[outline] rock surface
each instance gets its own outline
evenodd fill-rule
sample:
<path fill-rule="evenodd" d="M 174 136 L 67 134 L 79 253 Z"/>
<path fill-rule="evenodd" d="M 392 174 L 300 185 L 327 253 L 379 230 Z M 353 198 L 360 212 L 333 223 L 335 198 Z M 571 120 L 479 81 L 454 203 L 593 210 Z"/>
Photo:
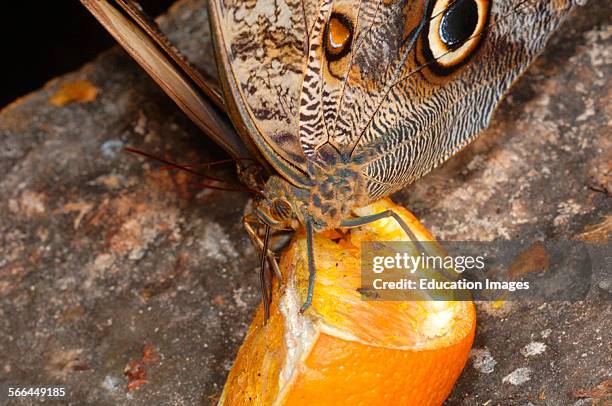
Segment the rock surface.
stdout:
<path fill-rule="evenodd" d="M 198 188 L 198 180 L 183 173 L 160 171 L 157 163 L 122 153 L 125 145 L 184 162 L 210 162 L 224 157 L 121 50 L 113 49 L 76 72 L 66 74 L 0 112 L 0 352 L 0 384 L 67 385 L 71 404 L 127 405 L 164 404 L 209 404 L 216 400 L 258 300 L 257 256 L 239 222 L 250 196 Z M 610 228 L 612 85 L 611 15 L 600 10 L 602 2 L 592 1 L 568 20 L 546 51 L 514 89 L 498 111 L 492 127 L 462 153 L 394 198 L 412 210 L 439 239 L 485 239 L 514 237 L 607 240 Z M 479 322 L 474 354 L 450 399 L 448 405 L 571 405 L 597 401 L 596 386 L 610 377 L 612 331 L 611 280 L 599 281 L 600 294 L 582 303 L 507 303 L 499 309 L 479 303 Z M 166 32 L 198 66 L 214 75 L 204 0 L 180 1 L 161 21 Z M 64 84 L 78 82 L 94 86 L 63 105 L 52 104 Z M 127 392 L 128 376 L 135 390 Z"/>

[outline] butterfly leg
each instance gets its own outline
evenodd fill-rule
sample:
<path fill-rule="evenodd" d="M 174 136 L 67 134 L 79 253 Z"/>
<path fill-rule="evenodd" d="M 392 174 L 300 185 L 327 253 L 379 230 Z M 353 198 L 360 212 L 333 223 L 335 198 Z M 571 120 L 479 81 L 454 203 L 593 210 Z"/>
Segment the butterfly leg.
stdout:
<path fill-rule="evenodd" d="M 252 219 L 246 216 L 243 219 L 244 226 L 253 243 L 261 249 L 260 281 L 261 287 L 262 301 L 264 308 L 264 319 L 266 322 L 269 318 L 270 306 L 272 295 L 272 284 L 266 274 L 266 262 L 269 264 L 278 278 L 280 284 L 282 283 L 279 266 L 274 255 L 271 250 L 268 249 L 270 234 L 270 227 L 266 225 L 266 229 L 263 241 L 251 224 Z"/>
<path fill-rule="evenodd" d="M 300 313 L 305 312 L 311 304 L 312 300 L 316 275 L 316 270 L 314 258 L 314 241 L 313 234 L 314 234 L 312 222 L 311 220 L 306 220 L 307 253 L 309 276 L 308 288 L 306 300 L 300 309 Z M 419 244 L 415 235 L 406 223 L 398 214 L 391 210 L 387 210 L 383 212 L 353 219 L 348 219 L 341 222 L 341 227 L 357 227 L 385 218 L 391 217 L 395 219 L 402 229 L 413 242 Z"/>
<path fill-rule="evenodd" d="M 266 271 L 267 267 L 266 266 L 267 254 L 269 242 L 270 232 L 270 227 L 266 226 L 264 235 L 263 246 L 260 264 L 260 279 L 262 295 L 262 301 L 264 305 L 264 321 L 268 320 L 270 316 L 270 306 L 272 294 L 272 281 L 267 278 Z"/>
<path fill-rule="evenodd" d="M 418 241 L 417 238 L 410 228 L 402 218 L 396 213 L 392 210 L 386 210 L 379 213 L 356 218 L 352 219 L 348 219 L 341 222 L 341 227 L 348 227 L 346 228 L 356 227 L 371 223 L 377 221 L 381 219 L 392 217 L 400 226 L 405 233 L 406 233 L 410 240 L 414 242 Z"/>
<path fill-rule="evenodd" d="M 243 216 L 243 224 L 252 242 L 259 250 L 263 252 L 264 243 L 261 237 L 257 233 L 257 231 L 253 228 L 252 223 L 261 224 L 258 220 L 251 216 Z M 278 278 L 280 284 L 282 284 L 282 278 L 279 265 L 273 250 L 267 249 L 268 264 L 271 266 L 275 276 Z"/>
<path fill-rule="evenodd" d="M 306 232 L 307 254 L 308 265 L 309 275 L 307 295 L 306 299 L 300 309 L 300 313 L 304 313 L 310 306 L 312 302 L 316 274 L 316 270 L 314 258 L 314 231 L 313 227 L 312 220 L 308 219 L 306 222 Z"/>
<path fill-rule="evenodd" d="M 356 227 L 371 223 L 384 218 L 393 218 L 398 224 L 420 252 L 426 253 L 431 250 L 426 248 L 437 245 L 436 241 L 428 241 L 424 244 L 418 240 L 416 236 L 402 217 L 392 210 L 385 210 L 385 211 L 375 214 L 345 220 L 341 222 L 341 227 L 348 227 L 346 228 Z"/>

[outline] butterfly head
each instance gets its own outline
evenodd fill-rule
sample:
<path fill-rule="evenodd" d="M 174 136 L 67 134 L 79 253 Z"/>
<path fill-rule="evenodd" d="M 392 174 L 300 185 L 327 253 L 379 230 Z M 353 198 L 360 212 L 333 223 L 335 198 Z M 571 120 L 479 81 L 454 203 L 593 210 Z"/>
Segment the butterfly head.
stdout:
<path fill-rule="evenodd" d="M 296 229 L 303 220 L 301 202 L 307 197 L 307 193 L 293 186 L 283 179 L 273 175 L 268 180 L 264 188 L 262 197 L 255 201 L 255 211 L 260 221 L 274 229 Z"/>

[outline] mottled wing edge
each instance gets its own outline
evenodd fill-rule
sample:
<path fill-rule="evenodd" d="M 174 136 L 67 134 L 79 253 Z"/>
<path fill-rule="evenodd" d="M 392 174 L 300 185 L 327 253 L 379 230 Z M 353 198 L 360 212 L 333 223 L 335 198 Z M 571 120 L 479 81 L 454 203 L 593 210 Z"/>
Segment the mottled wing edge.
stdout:
<path fill-rule="evenodd" d="M 227 111 L 243 140 L 249 147 L 253 146 L 257 149 L 252 154 L 263 155 L 271 166 L 293 185 L 304 188 L 308 186 L 304 181 L 304 171 L 284 158 L 271 144 L 257 126 L 251 112 L 247 106 L 233 71 L 229 55 L 226 50 L 226 45 L 222 28 L 218 0 L 209 0 L 208 7 L 212 30 L 214 46 L 219 75 L 225 97 Z"/>
<path fill-rule="evenodd" d="M 154 20 L 143 11 L 139 3 L 133 0 L 114 0 L 130 17 L 163 51 L 166 55 L 172 59 L 181 69 L 199 88 L 205 95 L 212 100 L 219 109 L 225 110 L 224 101 L 218 81 L 214 78 L 198 70 L 178 48 L 174 46 Z"/>
<path fill-rule="evenodd" d="M 224 115 L 200 92 L 180 65 L 176 65 L 168 55 L 168 50 L 160 49 L 159 42 L 151 38 L 151 34 L 147 32 L 131 21 L 106 0 L 79 0 L 87 9 L 155 81 L 164 91 L 187 115 L 196 125 L 232 156 L 236 158 L 252 157 L 250 153 L 239 136 Z M 163 40 L 170 47 L 169 51 L 172 55 L 172 48 L 168 40 Z M 180 55 L 175 56 L 180 59 Z"/>

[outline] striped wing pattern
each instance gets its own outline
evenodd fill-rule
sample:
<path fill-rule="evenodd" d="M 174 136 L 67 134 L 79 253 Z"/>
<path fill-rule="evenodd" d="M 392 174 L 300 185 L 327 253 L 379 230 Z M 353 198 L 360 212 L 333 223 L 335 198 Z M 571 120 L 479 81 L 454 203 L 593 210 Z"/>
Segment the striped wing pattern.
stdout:
<path fill-rule="evenodd" d="M 370 151 L 372 157 L 364 168 L 367 179 L 368 194 L 371 200 L 393 193 L 422 176 L 467 145 L 483 129 L 488 125 L 495 108 L 505 93 L 544 47 L 550 36 L 574 5 L 570 2 L 541 0 L 515 1 L 496 1 L 492 5 L 489 27 L 478 51 L 468 63 L 447 79 L 437 77 L 425 67 L 411 66 L 396 80 L 378 107 L 370 126 L 363 131 L 355 153 Z"/>

